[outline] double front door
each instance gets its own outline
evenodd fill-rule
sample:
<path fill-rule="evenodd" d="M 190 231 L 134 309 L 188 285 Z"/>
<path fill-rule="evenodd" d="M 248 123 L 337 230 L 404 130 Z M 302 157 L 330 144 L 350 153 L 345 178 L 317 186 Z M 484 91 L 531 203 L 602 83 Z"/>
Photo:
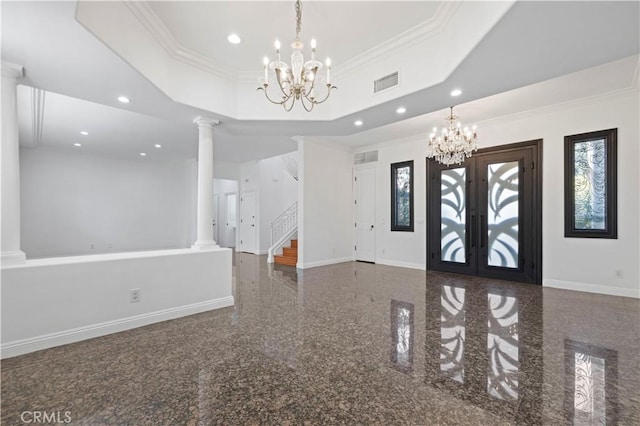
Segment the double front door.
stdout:
<path fill-rule="evenodd" d="M 461 165 L 444 166 L 432 160 L 427 160 L 428 215 L 427 256 L 427 269 L 476 275 L 532 283 L 541 283 L 541 195 L 539 154 L 541 149 L 541 141 L 534 141 L 478 151 Z"/>

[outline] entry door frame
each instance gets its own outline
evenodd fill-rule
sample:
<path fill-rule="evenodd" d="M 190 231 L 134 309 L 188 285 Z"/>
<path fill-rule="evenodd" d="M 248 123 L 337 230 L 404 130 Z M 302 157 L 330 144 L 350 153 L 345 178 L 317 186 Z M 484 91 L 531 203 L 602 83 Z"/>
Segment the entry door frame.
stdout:
<path fill-rule="evenodd" d="M 352 186 L 353 190 L 352 192 L 354 205 L 353 206 L 353 219 L 354 225 L 353 242 L 354 246 L 353 255 L 353 260 L 375 263 L 376 231 L 375 227 L 376 219 L 376 196 L 377 174 L 377 164 L 363 164 L 354 166 L 352 173 L 353 177 Z M 359 188 L 363 181 L 357 179 L 361 171 L 371 171 L 373 178 L 372 182 L 373 188 L 370 189 L 371 198 L 371 223 L 362 223 L 361 218 L 358 217 L 358 209 L 360 205 L 356 204 L 360 201 L 362 207 L 362 200 L 359 193 Z M 359 241 L 358 234 L 359 230 L 363 232 L 371 233 L 370 237 L 371 241 L 370 254 L 362 255 L 363 251 L 357 249 L 358 245 L 362 246 L 362 242 Z"/>
<path fill-rule="evenodd" d="M 542 285 L 542 248 L 543 244 L 542 235 L 542 181 L 543 171 L 542 167 L 543 149 L 542 139 L 527 141 L 479 149 L 473 156 L 478 156 L 495 154 L 521 150 L 529 148 L 531 152 L 532 164 L 523 164 L 532 174 L 532 196 L 531 235 L 534 241 L 532 251 L 533 257 L 527 263 L 527 267 L 534 266 L 533 283 Z M 430 206 L 434 203 L 440 206 L 440 200 L 432 200 L 433 183 L 432 174 L 439 169 L 432 159 L 426 158 L 426 211 L 428 228 L 426 235 L 427 244 L 426 263 L 428 269 L 447 270 L 440 266 L 435 268 L 437 261 L 431 257 L 429 232 L 435 225 L 430 221 L 434 220 Z M 472 268 L 466 268 L 470 270 L 458 270 L 454 272 L 476 275 Z M 466 223 L 470 223 L 468 217 Z M 491 276 L 485 274 L 481 276 Z M 475 190 L 471 189 L 468 193 Z"/>

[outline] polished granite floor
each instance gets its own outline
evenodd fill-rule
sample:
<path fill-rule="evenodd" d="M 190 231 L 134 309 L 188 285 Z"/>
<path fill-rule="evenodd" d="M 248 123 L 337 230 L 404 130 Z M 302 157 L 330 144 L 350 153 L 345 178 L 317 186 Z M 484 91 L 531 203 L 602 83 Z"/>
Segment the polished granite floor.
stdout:
<path fill-rule="evenodd" d="M 346 263 L 297 272 L 291 268 L 267 268 L 265 257 L 239 254 L 236 260 L 235 306 L 2 361 L 2 425 L 20 425 L 23 412 L 58 413 L 72 424 L 105 425 L 381 424 L 451 425 L 550 424 L 640 424 L 640 304 L 639 300 L 549 289 L 538 286 L 359 263 Z"/>

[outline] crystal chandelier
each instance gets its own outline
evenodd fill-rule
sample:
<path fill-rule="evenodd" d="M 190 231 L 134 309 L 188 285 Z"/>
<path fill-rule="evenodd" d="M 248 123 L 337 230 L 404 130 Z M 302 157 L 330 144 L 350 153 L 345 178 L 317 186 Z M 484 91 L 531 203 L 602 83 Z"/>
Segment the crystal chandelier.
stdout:
<path fill-rule="evenodd" d="M 440 163 L 445 165 L 460 164 L 467 158 L 471 156 L 473 152 L 477 150 L 477 138 L 476 125 L 470 130 L 466 127 L 462 128 L 460 122 L 455 122 L 458 117 L 453 114 L 453 105 L 450 109 L 450 114 L 446 119 L 448 122 L 448 127 L 442 127 L 441 134 L 437 136 L 437 128 L 435 128 L 429 137 L 427 148 L 427 158 L 433 158 Z"/>
<path fill-rule="evenodd" d="M 326 82 L 327 92 L 323 99 L 317 98 L 314 89 L 315 83 L 318 78 L 318 72 L 322 67 L 322 63 L 316 60 L 316 39 L 311 39 L 311 60 L 305 63 L 302 51 L 304 46 L 299 37 L 301 26 L 302 8 L 300 0 L 297 0 L 295 5 L 296 15 L 296 39 L 291 45 L 293 52 L 291 56 L 291 67 L 280 59 L 280 42 L 276 38 L 275 45 L 278 60 L 270 63 L 268 58 L 264 57 L 264 78 L 263 85 L 256 90 L 263 90 L 267 99 L 272 103 L 282 105 L 287 112 L 291 110 L 298 99 L 306 111 L 311 111 L 315 105 L 325 102 L 333 89 L 337 88 L 330 83 L 331 60 L 327 57 L 326 64 Z M 277 84 L 283 96 L 280 100 L 275 100 L 269 96 L 267 90 L 269 86 L 269 68 L 275 72 Z"/>

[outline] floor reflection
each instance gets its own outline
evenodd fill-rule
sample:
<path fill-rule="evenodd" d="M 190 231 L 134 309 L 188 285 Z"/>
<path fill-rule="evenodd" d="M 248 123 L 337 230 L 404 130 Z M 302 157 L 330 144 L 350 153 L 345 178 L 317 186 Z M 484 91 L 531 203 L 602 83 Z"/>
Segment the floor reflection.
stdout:
<path fill-rule="evenodd" d="M 395 300 L 391 300 L 391 328 L 392 342 L 391 361 L 400 371 L 407 372 L 411 371 L 413 365 L 414 327 L 414 305 L 410 303 Z"/>
<path fill-rule="evenodd" d="M 617 385 L 618 371 L 617 352 L 607 349 L 566 339 L 565 344 L 565 375 L 566 379 L 565 392 L 565 408 L 573 424 L 585 425 L 614 423 L 618 416 Z"/>
<path fill-rule="evenodd" d="M 441 374 L 450 378 L 460 383 L 464 383 L 464 358 L 466 329 L 465 318 L 465 289 L 448 285 L 443 285 L 441 292 L 441 325 L 440 366 Z"/>
<path fill-rule="evenodd" d="M 501 415 L 517 416 L 521 403 L 525 398 L 528 406 L 540 408 L 540 380 L 526 380 L 526 374 L 539 374 L 542 366 L 542 353 L 539 347 L 524 344 L 527 338 L 519 332 L 519 322 L 525 319 L 530 323 L 541 324 L 541 312 L 521 312 L 522 303 L 518 291 L 509 286 L 504 287 L 479 285 L 461 278 L 453 282 L 449 281 L 431 289 L 427 288 L 427 308 L 426 375 L 425 382 L 465 400 Z M 532 412 L 526 422 L 534 424 L 540 420 L 540 415 Z M 525 293 L 521 296 L 528 300 L 530 296 Z M 522 386 L 528 386 L 525 393 Z M 433 309 L 437 302 L 438 310 Z"/>

